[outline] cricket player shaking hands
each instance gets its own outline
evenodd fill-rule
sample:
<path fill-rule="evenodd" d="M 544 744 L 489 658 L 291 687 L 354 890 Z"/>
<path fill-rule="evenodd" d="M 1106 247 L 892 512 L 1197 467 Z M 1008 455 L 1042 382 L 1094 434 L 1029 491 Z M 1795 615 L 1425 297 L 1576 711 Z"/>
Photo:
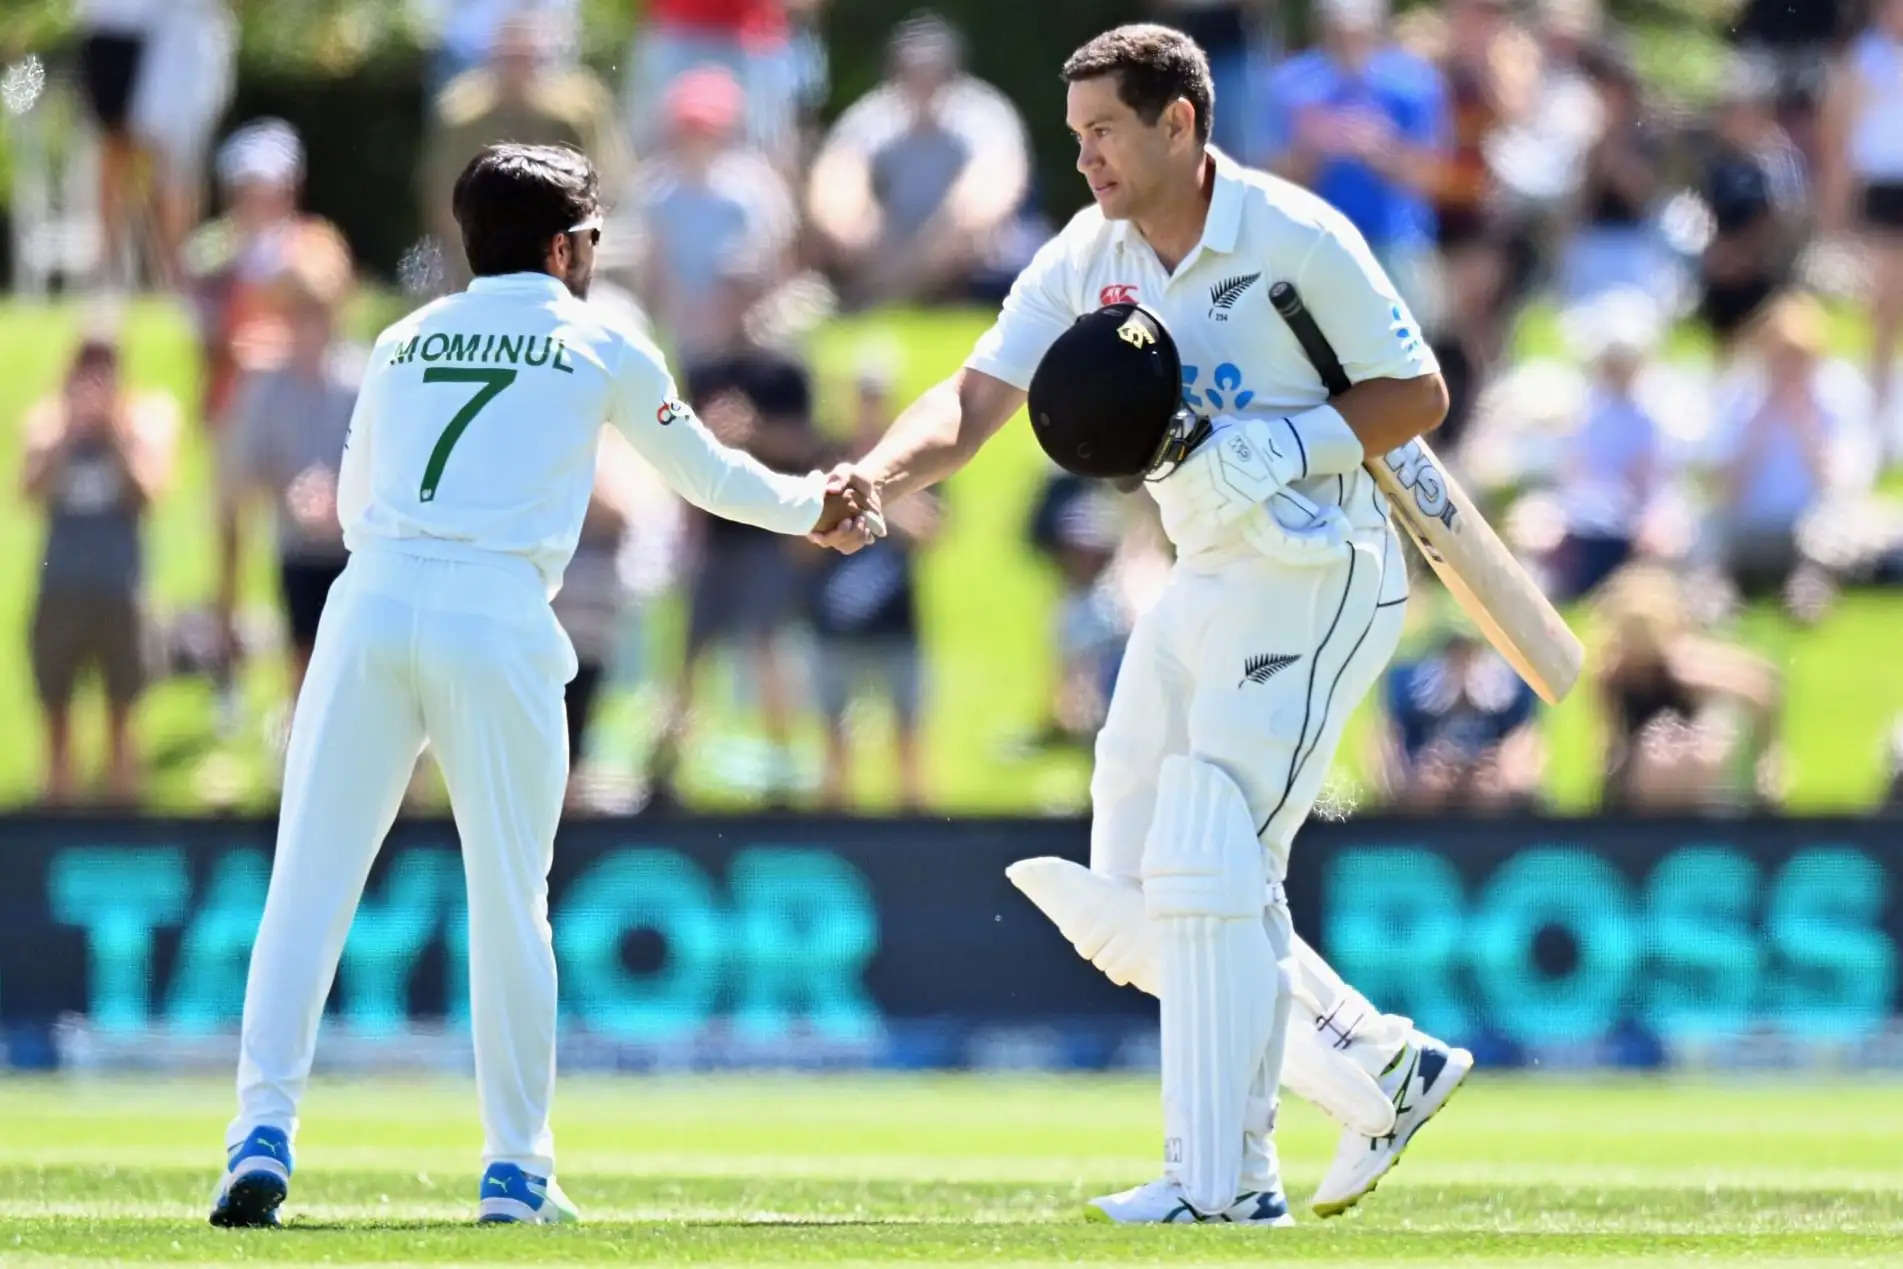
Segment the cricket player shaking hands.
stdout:
<path fill-rule="evenodd" d="M 1103 971 L 1159 995 L 1166 1173 L 1159 1181 L 1093 1201 L 1088 1214 L 1121 1222 L 1289 1222 L 1271 1137 L 1279 1082 L 1314 1100 L 1345 1126 L 1339 1152 L 1311 1206 L 1332 1216 L 1366 1195 L 1470 1068 L 1472 1059 L 1371 1006 L 1293 933 L 1281 887 L 1291 842 L 1315 801 L 1347 718 L 1388 661 L 1400 634 L 1408 586 L 1399 544 L 1363 462 L 1437 426 L 1448 404 L 1438 366 L 1401 297 L 1350 223 L 1308 191 L 1240 166 L 1208 144 L 1213 91 L 1204 52 L 1181 32 L 1149 24 L 1116 27 L 1085 44 L 1065 63 L 1066 117 L 1094 201 L 1034 257 L 962 369 L 907 410 L 856 470 L 890 501 L 957 471 L 1030 395 L 1040 442 L 1065 467 L 1097 475 L 1145 477 L 1179 556 L 1169 587 L 1134 629 L 1096 750 L 1090 870 L 1046 859 L 1015 865 L 1011 877 Z M 1191 427 L 1164 441 L 1126 431 L 1116 350 L 1143 352 L 1172 339 Z M 1333 400 L 1268 298 L 1277 280 L 1294 282 L 1335 345 L 1353 386 Z M 1034 381 L 1048 353 L 1090 416 L 1081 423 L 1039 401 Z M 820 540 L 850 551 L 874 530 L 856 517 Z M 1086 347 L 1103 306 L 1114 305 L 1108 344 Z"/>
<path fill-rule="evenodd" d="M 595 169 L 574 149 L 504 144 L 477 153 L 456 182 L 452 203 L 474 279 L 465 290 L 416 311 L 379 335 L 351 424 L 339 479 L 338 510 L 351 556 L 326 605 L 290 735 L 272 878 L 248 973 L 237 1080 L 238 1107 L 210 1220 L 217 1225 L 273 1225 L 289 1184 L 297 1111 L 311 1065 L 319 1020 L 362 889 L 424 743 L 433 744 L 448 787 L 466 873 L 471 1024 L 485 1144 L 478 1216 L 483 1221 L 547 1223 L 576 1217 L 555 1180 L 551 1113 L 558 998 L 545 886 L 568 767 L 562 696 L 577 660 L 549 605 L 578 539 L 594 477 L 599 427 L 612 422 L 680 495 L 709 512 L 787 534 L 829 530 L 850 515 L 877 522 L 877 505 L 843 477 L 779 475 L 717 441 L 685 404 L 657 349 L 585 301 L 601 222 Z"/>

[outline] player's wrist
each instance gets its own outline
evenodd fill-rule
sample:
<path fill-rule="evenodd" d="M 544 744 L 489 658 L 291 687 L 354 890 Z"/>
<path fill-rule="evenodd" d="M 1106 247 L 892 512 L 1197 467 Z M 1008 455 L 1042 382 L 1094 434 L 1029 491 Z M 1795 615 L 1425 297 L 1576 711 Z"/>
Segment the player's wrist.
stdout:
<path fill-rule="evenodd" d="M 1323 404 L 1282 419 L 1298 451 L 1304 469 L 1300 478 L 1344 474 L 1358 470 L 1365 460 L 1365 449 L 1344 416 L 1333 405 Z"/>

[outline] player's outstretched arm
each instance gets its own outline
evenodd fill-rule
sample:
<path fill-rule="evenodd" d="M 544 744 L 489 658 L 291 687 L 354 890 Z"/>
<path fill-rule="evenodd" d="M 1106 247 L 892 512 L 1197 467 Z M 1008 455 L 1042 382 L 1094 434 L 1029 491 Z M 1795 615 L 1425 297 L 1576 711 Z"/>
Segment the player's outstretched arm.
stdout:
<path fill-rule="evenodd" d="M 887 503 L 941 481 L 964 466 L 1025 401 L 1025 391 L 983 372 L 966 367 L 928 390 L 900 415 L 871 451 L 850 469 Z M 871 541 L 862 520 L 856 518 L 811 536 L 817 543 L 849 554 Z"/>

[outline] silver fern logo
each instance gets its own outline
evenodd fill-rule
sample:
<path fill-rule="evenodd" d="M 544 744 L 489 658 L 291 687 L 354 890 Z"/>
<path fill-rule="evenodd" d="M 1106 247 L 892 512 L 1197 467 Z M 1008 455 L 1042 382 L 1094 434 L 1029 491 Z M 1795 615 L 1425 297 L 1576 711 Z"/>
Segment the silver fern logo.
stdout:
<path fill-rule="evenodd" d="M 1208 314 L 1212 320 L 1223 322 L 1228 320 L 1228 313 L 1248 288 L 1260 279 L 1261 273 L 1257 272 L 1246 275 L 1239 275 L 1221 280 L 1211 287 L 1210 292 L 1212 306 Z"/>
<path fill-rule="evenodd" d="M 1288 654 L 1264 654 L 1246 657 L 1243 677 L 1238 683 L 1239 689 L 1246 683 L 1262 684 L 1299 659 L 1298 655 Z"/>

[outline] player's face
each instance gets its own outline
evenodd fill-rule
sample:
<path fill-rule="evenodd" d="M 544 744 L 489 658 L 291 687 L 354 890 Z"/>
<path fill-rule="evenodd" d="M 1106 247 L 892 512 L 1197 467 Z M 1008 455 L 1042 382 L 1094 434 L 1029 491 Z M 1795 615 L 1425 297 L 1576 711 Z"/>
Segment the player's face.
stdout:
<path fill-rule="evenodd" d="M 1169 176 L 1172 144 L 1168 112 L 1161 114 L 1155 124 L 1145 124 L 1133 109 L 1119 98 L 1115 76 L 1107 75 L 1071 83 L 1067 95 L 1066 124 L 1078 145 L 1077 169 L 1084 176 L 1099 207 L 1108 219 L 1124 219 L 1140 215 Z"/>

